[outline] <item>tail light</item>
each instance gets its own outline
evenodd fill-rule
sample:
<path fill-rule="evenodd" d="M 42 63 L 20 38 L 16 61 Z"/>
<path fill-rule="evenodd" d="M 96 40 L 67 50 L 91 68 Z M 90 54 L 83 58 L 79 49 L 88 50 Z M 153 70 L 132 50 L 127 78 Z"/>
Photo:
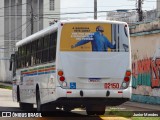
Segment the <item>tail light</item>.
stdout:
<path fill-rule="evenodd" d="M 124 89 L 128 87 L 130 79 L 131 79 L 131 71 L 127 70 L 125 74 L 124 79 L 122 83 L 121 88 Z"/>
<path fill-rule="evenodd" d="M 62 76 L 58 79 L 62 82 L 65 81 L 65 77 Z"/>
<path fill-rule="evenodd" d="M 126 75 L 124 76 L 129 77 L 131 76 L 131 71 L 126 71 Z"/>
<path fill-rule="evenodd" d="M 68 86 L 67 85 L 67 82 L 65 82 L 65 79 L 63 70 L 59 70 L 57 74 L 58 74 L 58 78 L 60 82 L 60 84 L 64 87 Z"/>
<path fill-rule="evenodd" d="M 124 80 L 125 82 L 129 82 L 130 78 L 129 77 L 125 77 Z"/>
<path fill-rule="evenodd" d="M 130 79 L 131 75 L 131 71 L 126 71 L 124 79 L 127 83 Z"/>
<path fill-rule="evenodd" d="M 58 70 L 58 75 L 61 76 L 63 76 L 63 71 L 61 69 L 59 72 Z"/>

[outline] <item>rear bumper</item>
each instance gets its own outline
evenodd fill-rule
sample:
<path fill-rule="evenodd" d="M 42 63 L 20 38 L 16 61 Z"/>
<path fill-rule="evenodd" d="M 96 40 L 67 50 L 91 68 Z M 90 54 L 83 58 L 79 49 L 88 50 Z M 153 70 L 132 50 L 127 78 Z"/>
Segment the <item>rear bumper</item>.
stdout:
<path fill-rule="evenodd" d="M 81 89 L 62 89 L 61 87 L 57 87 L 57 99 L 60 98 L 65 98 L 63 97 L 70 98 L 126 98 L 130 99 L 131 97 L 132 92 L 132 88 L 130 87 L 126 88 L 128 89 L 118 90 L 106 90 L 108 89 L 104 90 L 91 90 L 83 89 L 85 90 Z"/>

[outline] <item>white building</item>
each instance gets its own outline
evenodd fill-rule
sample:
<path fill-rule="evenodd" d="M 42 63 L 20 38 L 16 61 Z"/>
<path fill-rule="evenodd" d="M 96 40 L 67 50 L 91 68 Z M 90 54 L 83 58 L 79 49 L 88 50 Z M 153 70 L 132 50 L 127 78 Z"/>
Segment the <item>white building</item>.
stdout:
<path fill-rule="evenodd" d="M 157 17 L 160 18 L 160 0 L 157 0 Z"/>
<path fill-rule="evenodd" d="M 53 23 L 54 19 L 60 19 L 60 9 L 54 9 L 56 8 L 60 8 L 60 0 L 0 0 L 0 28 L 1 26 L 0 35 L 0 81 L 11 81 L 11 77 L 12 73 L 10 72 L 9 71 L 9 62 L 10 54 L 14 52 L 16 42 L 30 35 L 32 31 L 34 33 L 48 26 L 52 23 Z M 33 26 L 33 27 L 30 26 L 34 25 Z M 52 14 L 54 15 L 49 15 Z"/>
<path fill-rule="evenodd" d="M 94 15 L 93 10 L 94 3 L 93 0 L 87 0 L 88 3 L 86 5 L 86 0 L 79 1 L 73 0 L 0 0 L 0 28 L 1 26 L 0 35 L 0 81 L 11 81 L 11 76 L 12 74 L 13 73 L 9 72 L 9 59 L 15 48 L 15 43 L 20 40 L 42 29 L 54 23 L 54 20 L 65 19 L 77 19 L 81 18 L 84 19 L 93 18 Z M 71 14 L 66 14 L 66 13 L 70 13 Z M 89 13 L 86 12 L 91 12 Z"/>

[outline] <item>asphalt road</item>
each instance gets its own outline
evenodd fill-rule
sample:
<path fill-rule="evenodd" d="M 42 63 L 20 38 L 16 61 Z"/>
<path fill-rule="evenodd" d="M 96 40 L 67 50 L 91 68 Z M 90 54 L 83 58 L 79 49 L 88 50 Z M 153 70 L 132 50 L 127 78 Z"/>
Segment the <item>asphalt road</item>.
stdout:
<path fill-rule="evenodd" d="M 45 119 L 45 117 L 39 118 L 35 118 L 33 119 L 44 120 L 48 119 L 55 120 L 63 120 L 65 119 L 70 120 L 74 119 L 79 120 L 77 119 L 92 120 L 101 120 L 103 119 L 108 120 L 112 120 L 112 117 L 115 120 L 128 120 L 127 118 L 119 117 L 114 117 L 106 115 L 104 116 L 95 116 L 93 117 L 87 116 L 85 110 L 77 109 L 76 109 L 71 112 L 72 113 L 67 113 L 63 111 L 59 110 L 56 111 L 56 115 L 57 114 L 61 115 L 57 117 L 47 118 Z M 144 111 L 142 112 L 149 111 L 160 111 L 160 105 L 151 105 L 139 103 L 133 102 L 127 102 L 119 106 L 111 107 L 113 106 L 108 106 L 106 107 L 106 111 L 110 111 L 111 110 L 116 111 L 114 110 L 121 111 Z M 13 102 L 12 97 L 12 90 L 2 89 L 0 87 L 0 112 L 6 111 L 11 112 L 15 111 L 17 112 L 21 112 L 25 113 L 26 112 L 19 109 L 19 104 L 17 102 Z M 16 118 L 7 118 L 7 119 L 11 120 L 15 119 L 16 120 Z M 0 118 L 0 120 L 6 120 L 6 118 Z M 32 118 L 28 118 L 31 120 L 34 118 Z M 27 119 L 26 117 L 25 119 Z M 63 117 L 64 116 L 66 117 Z"/>
<path fill-rule="evenodd" d="M 11 112 L 13 113 L 14 111 L 18 113 L 18 112 L 21 113 L 25 113 L 25 111 L 20 110 L 19 105 L 17 102 L 13 102 L 12 97 L 12 92 L 11 90 L 3 89 L 0 88 L 0 110 L 1 114 L 3 112 Z M 59 110 L 58 110 L 54 113 L 56 117 L 52 117 L 48 118 L 42 116 L 42 118 L 24 118 L 22 119 L 27 119 L 32 120 L 32 119 L 36 120 L 34 119 L 41 120 L 49 120 L 47 119 L 56 120 L 65 120 L 63 119 L 71 120 L 76 118 L 76 120 L 79 119 L 85 118 L 85 120 L 100 120 L 102 119 L 98 116 L 93 117 L 87 116 L 85 112 L 81 111 L 83 112 L 80 111 L 81 114 L 78 114 L 77 111 L 72 113 L 67 112 L 69 113 Z M 17 120 L 17 118 L 11 118 L 1 117 L 0 120 L 7 120 L 5 119 L 11 120 L 15 120 L 13 119 Z M 56 115 L 57 113 L 58 115 L 58 116 Z M 18 120 L 20 119 L 19 117 Z M 63 117 L 64 116 L 66 117 Z"/>

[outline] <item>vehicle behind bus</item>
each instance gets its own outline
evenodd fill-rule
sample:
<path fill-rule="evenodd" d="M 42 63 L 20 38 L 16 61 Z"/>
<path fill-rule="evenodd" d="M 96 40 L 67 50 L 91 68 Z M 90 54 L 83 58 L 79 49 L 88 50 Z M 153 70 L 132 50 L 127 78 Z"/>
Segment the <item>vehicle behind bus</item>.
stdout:
<path fill-rule="evenodd" d="M 84 21 L 81 20 L 77 21 L 61 21 L 50 27 L 35 34 L 17 43 L 16 45 L 18 49 L 16 60 L 17 68 L 13 86 L 13 96 L 20 104 L 21 108 L 33 107 L 33 103 L 37 105 L 37 110 L 41 111 L 44 105 L 48 103 L 53 105 L 55 107 L 63 108 L 63 110 L 70 111 L 73 109 L 78 107 L 86 109 L 88 115 L 93 115 L 95 114 L 100 115 L 105 113 L 105 107 L 108 105 L 118 105 L 125 102 L 131 98 L 131 53 L 129 31 L 128 26 L 125 22 L 102 21 L 95 20 L 91 21 Z M 25 61 L 22 56 L 24 51 L 26 52 Z M 39 48 L 40 43 L 43 49 Z M 42 42 L 38 42 L 44 40 Z"/>

